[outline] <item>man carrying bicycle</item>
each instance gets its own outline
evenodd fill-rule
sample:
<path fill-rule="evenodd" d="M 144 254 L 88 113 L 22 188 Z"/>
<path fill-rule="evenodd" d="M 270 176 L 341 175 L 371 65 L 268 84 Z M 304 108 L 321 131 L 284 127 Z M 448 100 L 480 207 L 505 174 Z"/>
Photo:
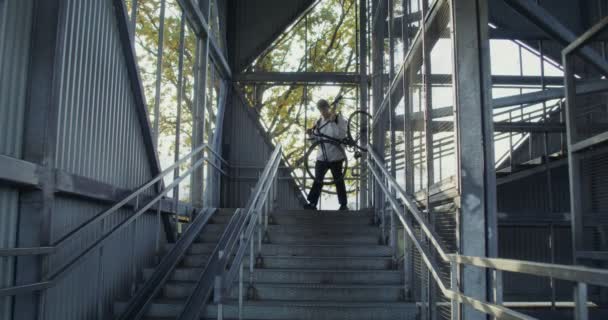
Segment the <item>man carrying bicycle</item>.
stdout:
<path fill-rule="evenodd" d="M 305 209 L 316 210 L 316 206 L 322 190 L 324 177 L 329 169 L 331 171 L 336 188 L 340 205 L 340 210 L 348 210 L 347 203 L 347 196 L 343 172 L 343 167 L 345 158 L 345 154 L 338 146 L 324 142 L 318 150 L 315 165 L 315 177 L 313 185 L 309 193 L 308 198 L 309 203 L 305 205 Z M 327 100 L 322 99 L 317 102 L 317 107 L 321 115 L 321 117 L 312 129 L 307 129 L 307 134 L 311 137 L 318 135 L 324 135 L 341 141 L 347 137 L 347 122 L 340 114 L 331 109 Z"/>

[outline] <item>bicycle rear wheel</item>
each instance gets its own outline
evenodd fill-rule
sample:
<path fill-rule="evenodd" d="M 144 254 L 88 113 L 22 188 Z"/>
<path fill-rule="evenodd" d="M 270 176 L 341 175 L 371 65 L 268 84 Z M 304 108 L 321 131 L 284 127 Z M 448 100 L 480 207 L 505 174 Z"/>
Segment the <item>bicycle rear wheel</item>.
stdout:
<path fill-rule="evenodd" d="M 372 121 L 372 117 L 367 111 L 358 110 L 353 113 L 349 116 L 347 128 L 348 128 L 348 138 L 352 141 L 358 144 L 361 137 L 361 129 L 364 123 L 368 129 Z"/>
<path fill-rule="evenodd" d="M 342 177 L 345 177 L 348 167 L 348 158 L 346 154 L 345 150 L 342 145 L 336 142 L 327 140 L 323 140 L 314 142 L 308 149 L 305 155 L 305 166 L 306 172 L 311 179 L 315 180 L 315 166 L 317 159 L 318 153 L 323 154 L 330 148 L 341 153 L 344 160 L 343 164 Z M 323 181 L 323 185 L 331 185 L 335 182 L 330 172 L 328 172 L 325 177 Z"/>

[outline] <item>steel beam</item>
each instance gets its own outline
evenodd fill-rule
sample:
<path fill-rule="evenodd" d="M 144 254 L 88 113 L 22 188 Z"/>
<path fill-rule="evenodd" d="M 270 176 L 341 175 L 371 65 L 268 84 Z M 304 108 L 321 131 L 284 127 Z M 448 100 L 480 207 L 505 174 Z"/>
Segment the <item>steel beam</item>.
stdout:
<path fill-rule="evenodd" d="M 493 108 L 500 108 L 528 104 L 533 104 L 555 99 L 560 99 L 565 97 L 565 89 L 561 88 L 556 88 L 554 89 L 548 89 L 541 91 L 528 93 L 520 95 L 516 95 L 507 97 L 497 98 L 493 100 Z M 579 95 L 589 94 L 608 91 L 608 81 L 604 80 L 596 80 L 594 81 L 589 81 L 585 83 L 578 84 L 576 87 L 576 94 Z"/>
<path fill-rule="evenodd" d="M 550 100 L 564 98 L 565 96 L 565 90 L 562 88 L 555 88 L 542 91 L 533 92 L 520 95 L 516 95 L 493 99 L 492 106 L 495 110 L 496 109 L 520 105 L 535 104 Z M 608 91 L 608 81 L 604 80 L 595 80 L 580 84 L 576 88 L 577 95 L 581 95 L 590 94 Z M 438 118 L 451 116 L 453 113 L 453 107 L 451 106 L 433 108 L 433 119 Z M 412 120 L 418 120 L 423 119 L 423 112 L 416 112 L 412 114 Z M 493 80 L 501 81 L 500 77 L 493 77 Z M 522 79 L 527 83 L 531 80 Z"/>
<path fill-rule="evenodd" d="M 120 201 L 133 191 L 109 184 L 86 177 L 80 176 L 56 169 L 54 173 L 56 183 L 54 192 L 59 195 L 88 200 L 106 204 L 116 203 Z M 161 213 L 184 215 L 193 208 L 189 205 L 183 202 L 179 203 L 177 211 L 173 207 L 173 199 L 161 200 Z M 146 203 L 154 198 L 150 196 L 141 196 L 139 202 Z M 133 203 L 125 205 L 128 208 L 132 208 L 136 205 L 134 200 Z M 154 205 L 150 210 L 155 212 L 158 206 Z"/>
<path fill-rule="evenodd" d="M 565 123 L 524 122 L 526 121 L 507 122 L 503 121 L 501 122 L 494 122 L 494 132 L 509 132 L 532 133 L 542 133 L 546 132 L 555 133 L 562 133 L 566 131 Z M 415 132 L 421 132 L 425 131 L 425 121 L 422 119 L 414 119 L 404 125 L 404 115 L 394 116 L 394 122 L 396 125 L 397 131 L 403 131 L 405 126 L 409 126 L 409 128 Z M 452 132 L 454 128 L 454 122 L 450 121 L 438 121 L 434 120 L 428 124 L 429 129 L 429 133 L 448 132 Z"/>
<path fill-rule="evenodd" d="M 228 63 L 225 55 L 210 30 L 208 22 L 208 16 L 206 17 L 198 5 L 195 0 L 177 0 L 186 14 L 192 26 L 199 37 L 204 39 L 209 37 L 210 47 L 210 55 L 215 62 L 223 78 L 228 79 L 232 79 L 232 72 Z M 205 1 L 201 1 L 201 7 Z"/>
<path fill-rule="evenodd" d="M 3 155 L 0 155 L 0 182 L 5 183 L 10 185 L 21 186 L 38 187 L 40 183 L 38 173 L 38 167 L 36 164 L 18 159 Z"/>
<path fill-rule="evenodd" d="M 357 73 L 333 72 L 249 72 L 235 75 L 234 81 L 247 84 L 264 83 L 290 84 L 294 83 L 301 84 L 345 84 L 360 85 L 361 79 L 361 75 Z"/>
<path fill-rule="evenodd" d="M 565 46 L 569 45 L 577 40 L 577 36 L 569 29 L 564 25 L 548 11 L 533 1 L 525 0 L 502 0 L 516 11 L 528 19 L 544 32 Z M 579 50 L 581 57 L 601 71 L 604 75 L 608 75 L 608 63 L 596 52 L 590 48 L 586 47 Z"/>

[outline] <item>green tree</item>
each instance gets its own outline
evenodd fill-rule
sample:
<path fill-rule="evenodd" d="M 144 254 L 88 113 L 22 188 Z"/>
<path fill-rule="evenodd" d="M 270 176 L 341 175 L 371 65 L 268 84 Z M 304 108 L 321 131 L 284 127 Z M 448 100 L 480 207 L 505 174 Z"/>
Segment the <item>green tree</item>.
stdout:
<path fill-rule="evenodd" d="M 321 0 L 310 12 L 277 40 L 247 69 L 252 72 L 278 72 L 282 71 L 297 72 L 357 72 L 357 19 L 356 0 Z M 313 113 L 315 109 L 309 107 L 314 104 L 314 99 L 322 96 L 329 91 L 333 92 L 332 96 L 323 96 L 330 99 L 340 94 L 350 98 L 349 103 L 342 104 L 343 113 L 355 111 L 353 101 L 357 92 L 355 87 L 343 86 L 337 90 L 324 90 L 320 87 L 313 87 L 294 84 L 283 86 L 264 84 L 245 87 L 246 97 L 259 114 L 271 137 L 283 144 L 287 160 L 291 163 L 300 163 L 305 152 L 304 129 L 313 125 L 317 115 Z M 307 124 L 304 120 L 304 111 L 308 107 Z"/>

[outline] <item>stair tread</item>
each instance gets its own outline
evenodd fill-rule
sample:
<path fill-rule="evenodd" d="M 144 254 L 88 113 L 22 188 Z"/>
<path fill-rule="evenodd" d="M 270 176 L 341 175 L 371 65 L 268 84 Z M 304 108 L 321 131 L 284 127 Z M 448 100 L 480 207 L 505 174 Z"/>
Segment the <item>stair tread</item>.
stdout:
<path fill-rule="evenodd" d="M 339 283 L 335 284 L 317 283 L 283 283 L 261 282 L 255 282 L 254 287 L 264 287 L 287 288 L 309 288 L 332 289 L 375 289 L 373 288 L 381 289 L 394 288 L 399 289 L 403 288 L 403 284 L 390 284 L 385 283 L 359 284 Z M 174 280 L 169 280 L 166 284 L 177 285 L 194 285 L 198 282 L 194 281 Z M 234 283 L 237 283 L 236 279 Z"/>
<path fill-rule="evenodd" d="M 262 271 L 263 272 L 277 271 L 284 272 L 327 272 L 344 273 L 367 272 L 396 273 L 401 271 L 398 270 L 389 270 L 381 269 L 377 270 L 361 269 L 336 269 L 302 268 L 254 268 L 254 272 Z M 175 270 L 201 271 L 202 271 L 203 267 L 176 267 Z M 154 266 L 149 268 L 145 268 L 144 270 L 151 271 L 155 270 Z"/>
<path fill-rule="evenodd" d="M 356 301 L 330 301 L 308 300 L 259 300 L 257 301 L 247 300 L 242 303 L 247 306 L 271 307 L 290 306 L 313 307 L 341 307 L 364 308 L 377 307 L 406 306 L 411 306 L 416 304 L 412 302 L 396 301 L 387 302 L 381 301 L 364 302 Z M 184 304 L 183 299 L 158 298 L 151 301 L 153 304 L 180 305 Z M 225 305 L 238 304 L 238 299 L 225 299 Z M 212 303 L 208 306 L 214 306 Z"/>
<path fill-rule="evenodd" d="M 372 260 L 380 258 L 385 259 L 393 258 L 390 256 L 371 256 L 373 257 L 367 256 L 320 256 L 300 255 L 296 256 L 286 255 L 267 255 L 263 254 L 262 257 L 274 258 L 285 259 L 318 259 L 322 260 L 337 259 L 367 259 Z"/>
<path fill-rule="evenodd" d="M 379 273 L 399 273 L 402 271 L 396 270 L 389 270 L 381 269 L 377 270 L 361 269 L 326 269 L 312 268 L 308 269 L 304 268 L 304 269 L 300 268 L 296 269 L 297 268 L 255 268 L 253 272 L 273 272 L 271 271 L 280 272 L 318 272 L 325 273 L 329 272 L 336 273 L 366 273 L 370 272 Z"/>

